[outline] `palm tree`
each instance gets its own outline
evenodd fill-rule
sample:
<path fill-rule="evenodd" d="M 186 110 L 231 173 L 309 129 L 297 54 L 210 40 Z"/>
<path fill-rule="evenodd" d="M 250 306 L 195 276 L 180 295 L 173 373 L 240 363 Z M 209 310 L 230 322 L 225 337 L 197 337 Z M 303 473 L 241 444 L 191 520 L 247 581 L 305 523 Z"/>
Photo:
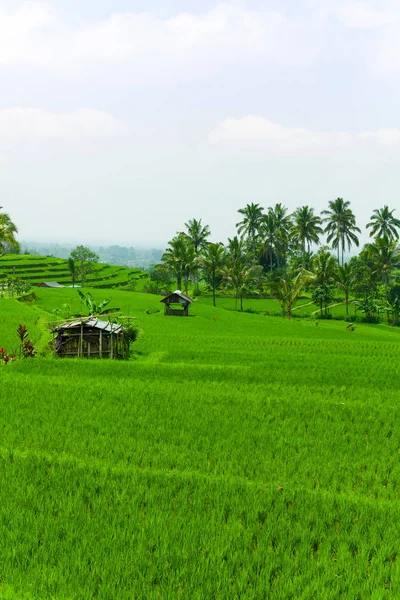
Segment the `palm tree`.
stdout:
<path fill-rule="evenodd" d="M 400 227 L 400 220 L 393 216 L 394 209 L 390 210 L 386 204 L 382 209 L 375 209 L 371 217 L 370 216 L 371 221 L 366 226 L 366 228 L 371 228 L 370 237 L 376 236 L 382 238 L 386 235 L 389 238 L 399 238 L 399 232 L 397 231 Z"/>
<path fill-rule="evenodd" d="M 272 213 L 276 228 L 276 245 L 275 249 L 276 253 L 278 267 L 279 267 L 282 259 L 284 260 L 288 250 L 289 240 L 289 233 L 292 225 L 291 216 L 287 214 L 287 208 L 280 203 L 277 203 L 274 208 L 268 209 Z"/>
<path fill-rule="evenodd" d="M 216 277 L 221 271 L 226 259 L 226 253 L 225 249 L 221 243 L 209 243 L 203 251 L 200 261 L 201 267 L 211 280 L 213 295 L 213 305 L 216 306 Z"/>
<path fill-rule="evenodd" d="M 194 218 L 185 223 L 185 226 L 187 230 L 186 236 L 187 236 L 194 248 L 195 254 L 196 259 L 199 259 L 201 250 L 205 248 L 208 244 L 207 239 L 211 234 L 210 229 L 208 225 L 203 226 L 201 218 L 198 220 Z M 198 289 L 198 280 L 196 275 L 194 273 L 194 286 L 197 291 Z"/>
<path fill-rule="evenodd" d="M 374 243 L 368 244 L 365 247 L 364 251 L 372 268 L 372 275 L 380 275 L 383 283 L 388 284 L 392 271 L 400 268 L 400 250 L 398 245 L 395 240 L 386 235 L 382 238 L 378 237 Z"/>
<path fill-rule="evenodd" d="M 15 238 L 15 234 L 19 232 L 16 226 L 12 221 L 9 215 L 5 213 L 0 212 L 0 252 L 4 254 L 8 248 L 12 248 L 19 249 L 20 246 L 18 242 Z M 2 208 L 0 206 L 0 211 Z"/>
<path fill-rule="evenodd" d="M 288 237 L 291 224 L 290 216 L 286 214 L 287 210 L 282 204 L 278 203 L 274 208 L 269 207 L 267 213 L 263 215 L 262 222 L 260 229 L 262 254 L 269 258 L 270 270 L 273 270 L 273 257 L 275 256 L 278 268 L 282 260 L 286 256 L 288 245 Z"/>
<path fill-rule="evenodd" d="M 315 215 L 314 209 L 306 205 L 298 208 L 292 215 L 293 221 L 293 225 L 290 231 L 291 234 L 300 248 L 304 256 L 306 252 L 310 253 L 310 244 L 319 244 L 320 236 L 323 232 L 321 225 L 322 222 L 319 216 Z"/>
<path fill-rule="evenodd" d="M 221 271 L 226 287 L 234 292 L 235 300 L 240 299 L 240 311 L 243 311 L 243 297 L 248 294 L 256 291 L 261 280 L 262 267 L 259 265 L 252 265 L 246 264 L 240 261 L 228 263 L 225 268 Z"/>
<path fill-rule="evenodd" d="M 263 216 L 262 226 L 261 233 L 262 238 L 261 247 L 261 251 L 263 256 L 268 257 L 269 261 L 270 270 L 272 271 L 273 267 L 273 256 L 277 254 L 278 236 L 278 230 L 275 218 L 272 209 L 268 209 L 267 214 Z"/>
<path fill-rule="evenodd" d="M 338 257 L 339 262 L 339 252 L 341 247 L 341 264 L 344 265 L 344 252 L 346 245 L 349 251 L 353 242 L 358 248 L 359 242 L 356 232 L 361 234 L 361 230 L 356 225 L 355 215 L 349 207 L 350 201 L 344 201 L 342 197 L 337 199 L 329 202 L 329 210 L 322 211 L 322 214 L 327 216 L 322 221 L 327 224 L 323 232 L 328 234 L 327 239 L 328 243 L 332 243 L 332 247 L 337 249 Z"/>
<path fill-rule="evenodd" d="M 177 281 L 177 286 L 180 291 L 182 284 L 182 280 L 184 279 L 186 294 L 188 291 L 188 285 L 190 276 L 196 268 L 197 264 L 194 246 L 184 233 L 180 233 L 171 240 L 161 259 L 167 266 Z"/>
<path fill-rule="evenodd" d="M 338 265 L 335 273 L 335 277 L 338 287 L 344 291 L 345 297 L 346 314 L 346 318 L 348 317 L 349 295 L 354 283 L 354 269 L 350 263 L 347 263 L 343 265 Z"/>
<path fill-rule="evenodd" d="M 208 225 L 202 226 L 202 219 L 198 220 L 194 218 L 185 223 L 185 226 L 187 230 L 187 235 L 191 241 L 195 249 L 196 257 L 200 252 L 207 244 L 207 238 L 211 235 L 210 229 Z"/>
<path fill-rule="evenodd" d="M 243 220 L 236 224 L 237 231 L 247 242 L 250 249 L 254 251 L 257 239 L 259 235 L 263 217 L 263 208 L 258 204 L 251 203 L 246 205 L 245 208 L 237 210 L 239 214 L 243 215 Z"/>
<path fill-rule="evenodd" d="M 227 254 L 229 261 L 245 261 L 245 250 L 243 240 L 235 236 L 232 238 L 228 238 L 227 250 Z"/>
<path fill-rule="evenodd" d="M 319 251 L 314 257 L 312 263 L 312 272 L 314 273 L 315 277 L 314 283 L 318 285 L 330 284 L 334 278 L 337 265 L 337 261 L 332 255 L 326 247 L 322 247 Z"/>
<path fill-rule="evenodd" d="M 289 276 L 281 278 L 275 281 L 272 281 L 267 284 L 271 295 L 274 298 L 278 301 L 289 320 L 291 319 L 292 312 L 295 301 L 297 300 L 306 284 L 314 279 L 314 275 L 303 269 L 293 278 L 289 277 Z"/>

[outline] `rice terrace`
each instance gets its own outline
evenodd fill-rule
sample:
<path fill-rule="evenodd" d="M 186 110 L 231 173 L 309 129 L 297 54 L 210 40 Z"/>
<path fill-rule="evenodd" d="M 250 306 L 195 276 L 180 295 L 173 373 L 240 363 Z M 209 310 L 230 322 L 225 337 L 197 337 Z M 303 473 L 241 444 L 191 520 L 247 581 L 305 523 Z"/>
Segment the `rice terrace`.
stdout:
<path fill-rule="evenodd" d="M 147 272 L 100 265 L 94 252 L 80 245 L 68 260 L 20 254 L 14 222 L 2 212 L 0 368 L 0 535 L 0 598 L 11 599 L 270 599 L 396 599 L 399 593 L 400 453 L 399 405 L 400 305 L 398 222 L 386 207 L 372 215 L 373 241 L 345 263 L 342 245 L 354 243 L 357 229 L 349 205 L 340 199 L 330 202 L 330 214 L 324 217 L 329 240 L 339 213 L 347 215 L 347 234 L 331 235 L 334 251 L 318 244 L 325 222 L 306 206 L 289 215 L 281 205 L 268 209 L 252 204 L 239 211 L 238 236 L 223 244 L 209 243 L 210 229 L 194 218 L 170 241 L 160 263 Z M 113 333 L 125 331 L 124 354 L 112 353 Z M 58 352 L 64 336 L 78 336 L 66 352 Z M 274 218 L 275 242 L 265 235 Z M 168 302 L 184 302 L 181 313 Z M 309 229 L 302 228 L 307 207 Z"/>

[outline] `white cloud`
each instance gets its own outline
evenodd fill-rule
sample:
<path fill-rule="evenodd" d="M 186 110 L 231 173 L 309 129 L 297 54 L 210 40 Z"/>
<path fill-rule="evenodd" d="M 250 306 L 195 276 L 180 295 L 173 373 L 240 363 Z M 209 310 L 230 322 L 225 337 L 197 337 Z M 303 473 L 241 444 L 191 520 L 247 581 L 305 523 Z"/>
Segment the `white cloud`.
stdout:
<path fill-rule="evenodd" d="M 349 148 L 356 144 L 367 143 L 389 147 L 397 146 L 400 142 L 400 129 L 383 129 L 358 133 L 313 131 L 305 128 L 291 127 L 286 127 L 256 115 L 249 115 L 242 118 L 229 118 L 218 124 L 209 135 L 209 142 L 214 145 L 223 143 L 228 144 L 249 146 L 253 145 L 265 147 L 277 152 L 299 150 L 329 150 Z"/>
<path fill-rule="evenodd" d="M 82 139 L 105 137 L 121 133 L 123 129 L 122 123 L 112 116 L 102 111 L 91 109 L 82 109 L 67 113 L 56 113 L 38 109 L 11 108 L 0 110 L 0 138 L 3 142 L 7 140 L 34 139 Z"/>
<path fill-rule="evenodd" d="M 314 60 L 316 49 L 322 38 L 315 34 L 317 30 L 308 18 L 291 20 L 283 11 L 252 10 L 229 4 L 220 4 L 211 10 L 197 14 L 181 13 L 169 18 L 162 18 L 152 13 L 114 13 L 106 20 L 92 23 L 72 24 L 63 21 L 51 8 L 50 4 L 26 2 L 11 14 L 0 11 L 0 65 L 25 64 L 39 68 L 50 68 L 71 71 L 80 71 L 97 64 L 129 64 L 130 72 L 140 78 L 162 77 L 165 70 L 193 67 L 212 69 L 214 65 L 233 64 L 243 60 L 260 58 L 286 65 L 304 64 Z"/>

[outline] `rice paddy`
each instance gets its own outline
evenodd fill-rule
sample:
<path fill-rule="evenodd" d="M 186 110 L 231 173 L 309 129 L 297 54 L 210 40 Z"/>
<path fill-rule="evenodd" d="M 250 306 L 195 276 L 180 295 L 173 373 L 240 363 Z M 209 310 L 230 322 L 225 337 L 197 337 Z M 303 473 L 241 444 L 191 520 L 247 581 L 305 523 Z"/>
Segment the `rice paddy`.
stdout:
<path fill-rule="evenodd" d="M 38 358 L 0 366 L 0 536 L 0 598 L 111 599 L 278 599 L 397 598 L 399 594 L 400 465 L 399 388 L 400 331 L 394 327 L 357 324 L 354 331 L 346 331 L 346 322 L 319 322 L 312 319 L 288 320 L 212 307 L 207 299 L 200 298 L 192 305 L 190 318 L 164 317 L 158 296 L 112 290 L 112 305 L 135 317 L 143 333 L 129 362 L 54 359 L 50 354 L 44 325 L 52 310 L 66 302 L 79 311 L 79 296 L 70 289 L 37 290 L 38 302 L 28 307 L 14 300 L 0 300 L 0 347 L 12 343 L 15 329 L 23 319 L 40 349 Z M 100 300 L 110 293 L 101 290 L 92 293 Z"/>

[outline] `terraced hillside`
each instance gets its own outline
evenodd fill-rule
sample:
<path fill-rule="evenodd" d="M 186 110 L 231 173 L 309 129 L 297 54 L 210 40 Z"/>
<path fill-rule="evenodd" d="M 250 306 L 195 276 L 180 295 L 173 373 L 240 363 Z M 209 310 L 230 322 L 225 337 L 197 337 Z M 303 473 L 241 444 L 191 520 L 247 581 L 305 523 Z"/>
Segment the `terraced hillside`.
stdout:
<path fill-rule="evenodd" d="M 62 285 L 71 286 L 72 282 L 66 259 L 62 259 L 49 256 L 23 255 L 8 255 L 0 258 L 0 280 L 10 276 L 14 275 L 30 282 L 33 286 L 44 281 L 58 282 Z M 94 271 L 87 276 L 86 287 L 104 288 L 123 287 L 129 286 L 133 280 L 137 280 L 137 285 L 140 289 L 140 282 L 146 278 L 146 274 L 138 268 L 128 268 L 120 266 L 111 266 L 106 264 L 98 263 L 94 265 Z M 75 283 L 79 286 L 79 280 Z"/>

